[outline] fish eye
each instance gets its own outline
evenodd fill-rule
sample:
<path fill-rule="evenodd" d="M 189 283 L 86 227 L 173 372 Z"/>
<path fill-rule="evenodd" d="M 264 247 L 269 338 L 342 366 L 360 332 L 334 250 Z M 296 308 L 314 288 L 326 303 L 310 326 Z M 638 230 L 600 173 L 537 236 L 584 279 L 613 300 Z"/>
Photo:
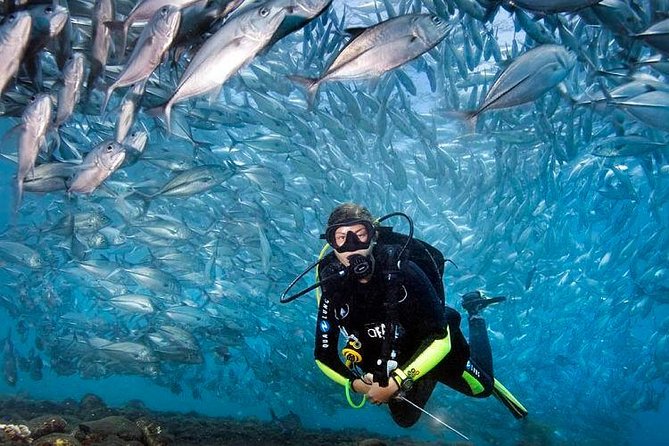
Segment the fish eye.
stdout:
<path fill-rule="evenodd" d="M 49 14 L 53 12 L 54 11 L 52 7 L 50 6 L 49 6 L 45 8 L 44 11 Z"/>
<path fill-rule="evenodd" d="M 259 11 L 259 15 L 262 17 L 266 17 L 269 13 L 269 9 L 265 7 L 262 7 Z"/>
<path fill-rule="evenodd" d="M 111 144 L 107 146 L 106 150 L 107 152 L 111 152 L 113 151 L 113 147 Z"/>
<path fill-rule="evenodd" d="M 442 21 L 440 17 L 436 16 L 433 16 L 432 18 L 432 22 L 437 25 L 441 24 Z"/>
<path fill-rule="evenodd" d="M 161 9 L 161 13 L 164 15 L 167 14 L 168 10 L 168 7 L 166 6 Z"/>

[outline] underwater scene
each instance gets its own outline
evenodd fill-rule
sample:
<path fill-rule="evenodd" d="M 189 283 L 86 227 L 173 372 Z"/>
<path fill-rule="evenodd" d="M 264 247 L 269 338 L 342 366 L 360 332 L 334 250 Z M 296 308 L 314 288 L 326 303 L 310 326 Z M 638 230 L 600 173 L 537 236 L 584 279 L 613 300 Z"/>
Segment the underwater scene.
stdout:
<path fill-rule="evenodd" d="M 456 444 L 493 445 L 669 445 L 669 184 L 669 0 L 79 0 L 1 1 L 0 47 L 0 445 L 371 445 Z M 494 376 L 529 415 L 521 420 L 496 398 L 473 398 L 438 383 L 417 423 L 404 429 L 394 422 L 387 404 L 372 404 L 340 383 L 315 361 L 320 325 L 315 268 L 306 272 L 329 248 L 323 237 L 332 210 L 347 201 L 364 205 L 376 219 L 399 211 L 381 223 L 429 244 L 443 253 L 445 304 L 462 314 L 462 331 L 470 336 L 461 297 L 475 290 L 506 298 L 482 311 L 494 361 Z M 361 239 L 349 231 L 346 244 Z"/>

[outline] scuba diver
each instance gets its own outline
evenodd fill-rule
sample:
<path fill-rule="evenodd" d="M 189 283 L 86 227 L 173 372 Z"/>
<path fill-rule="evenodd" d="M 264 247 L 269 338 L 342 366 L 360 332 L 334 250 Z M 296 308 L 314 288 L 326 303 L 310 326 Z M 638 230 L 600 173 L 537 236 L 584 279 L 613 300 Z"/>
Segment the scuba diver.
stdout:
<path fill-rule="evenodd" d="M 326 230 L 322 236 L 334 250 L 321 258 L 290 285 L 280 301 L 287 302 L 319 286 L 321 291 L 316 325 L 315 356 L 317 365 L 326 376 L 345 387 L 347 399 L 353 407 L 361 407 L 366 399 L 377 405 L 387 403 L 395 423 L 403 427 L 410 427 L 418 421 L 426 404 L 438 381 L 468 396 L 483 398 L 494 395 L 518 418 L 524 418 L 528 412 L 494 377 L 492 355 L 486 327 L 481 311 L 490 305 L 504 300 L 504 296 L 488 297 L 479 290 L 465 294 L 462 299 L 462 307 L 467 311 L 470 335 L 469 344 L 460 329 L 461 315 L 445 303 L 442 278 L 445 259 L 437 249 L 413 237 L 413 227 L 410 217 L 396 212 L 375 221 L 368 209 L 353 203 L 345 203 L 335 208 L 329 217 Z M 317 265 L 317 284 L 285 300 L 284 296 L 295 282 Z M 400 214 L 410 221 L 409 236 L 393 232 L 391 227 L 380 226 L 381 220 Z M 353 404 L 350 390 L 365 395 L 360 405 Z M 343 360 L 339 356 L 339 333 L 344 337 Z"/>

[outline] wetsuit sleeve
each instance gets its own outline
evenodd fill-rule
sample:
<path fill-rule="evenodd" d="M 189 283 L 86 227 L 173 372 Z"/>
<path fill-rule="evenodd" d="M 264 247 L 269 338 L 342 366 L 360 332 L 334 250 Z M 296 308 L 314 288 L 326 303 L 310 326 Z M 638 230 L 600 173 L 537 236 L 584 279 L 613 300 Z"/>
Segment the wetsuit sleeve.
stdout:
<path fill-rule="evenodd" d="M 326 376 L 341 385 L 345 385 L 356 377 L 344 364 L 341 360 L 338 353 L 339 328 L 334 317 L 334 310 L 331 299 L 331 295 L 325 291 L 320 300 L 316 327 L 315 350 L 314 354 L 317 366 Z"/>
<path fill-rule="evenodd" d="M 402 324 L 410 335 L 422 341 L 410 360 L 400 366 L 393 374 L 393 378 L 401 385 L 403 380 L 409 377 L 415 381 L 423 376 L 431 370 L 451 352 L 451 339 L 444 305 L 426 275 L 412 262 L 408 262 L 407 267 L 403 268 L 404 278 L 404 286 L 406 290 L 406 299 L 400 303 L 399 313 Z"/>

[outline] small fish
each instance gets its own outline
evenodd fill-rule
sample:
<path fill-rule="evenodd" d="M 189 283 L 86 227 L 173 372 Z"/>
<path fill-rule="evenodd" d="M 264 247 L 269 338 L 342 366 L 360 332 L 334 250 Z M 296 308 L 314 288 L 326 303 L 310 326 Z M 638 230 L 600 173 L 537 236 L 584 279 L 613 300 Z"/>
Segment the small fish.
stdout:
<path fill-rule="evenodd" d="M 307 78 L 299 76 L 289 76 L 290 79 L 303 85 L 307 90 L 308 103 L 312 105 L 321 84 L 337 80 L 355 80 L 375 78 L 416 58 L 436 46 L 449 32 L 450 26 L 438 16 L 427 14 L 410 14 L 402 16 L 395 17 L 368 28 L 357 28 L 346 30 L 355 37 L 342 50 L 319 78 Z"/>
<path fill-rule="evenodd" d="M 144 91 L 145 83 L 144 81 L 135 84 L 125 95 L 121 103 L 116 125 L 115 142 L 123 143 L 127 136 L 135 121 L 136 113 Z"/>
<path fill-rule="evenodd" d="M 68 120 L 72 115 L 79 100 L 81 87 L 83 83 L 84 71 L 84 53 L 76 52 L 66 64 L 63 70 L 63 84 L 58 93 L 58 99 L 56 116 L 54 124 L 57 128 Z"/>
<path fill-rule="evenodd" d="M 194 167 L 178 174 L 156 192 L 147 196 L 147 198 L 153 198 L 159 196 L 167 197 L 182 196 L 189 196 L 209 190 L 229 179 L 236 173 L 236 167 L 231 163 L 226 165 L 206 165 Z"/>
<path fill-rule="evenodd" d="M 11 340 L 11 330 L 3 344 L 2 356 L 3 368 L 3 376 L 6 383 L 12 387 L 16 386 L 18 379 L 18 367 L 17 358 L 15 353 L 14 346 Z"/>
<path fill-rule="evenodd" d="M 23 192 L 23 184 L 26 177 L 29 173 L 33 171 L 40 149 L 44 144 L 46 133 L 51 120 L 52 106 L 50 98 L 47 94 L 39 94 L 33 98 L 26 108 L 22 117 L 22 123 L 17 127 L 20 132 L 18 152 L 18 169 L 16 179 L 17 194 L 16 201 L 16 209 L 20 208 Z"/>
<path fill-rule="evenodd" d="M 121 165 L 125 157 L 125 147 L 114 141 L 103 141 L 86 155 L 73 180 L 68 189 L 68 193 L 75 193 L 90 194 Z"/>

